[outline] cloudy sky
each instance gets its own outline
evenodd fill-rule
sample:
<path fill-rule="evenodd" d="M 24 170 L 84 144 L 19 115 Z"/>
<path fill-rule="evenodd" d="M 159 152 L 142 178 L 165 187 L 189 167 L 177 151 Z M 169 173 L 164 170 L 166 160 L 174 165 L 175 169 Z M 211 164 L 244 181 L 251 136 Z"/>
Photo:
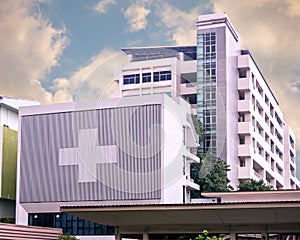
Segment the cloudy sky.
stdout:
<path fill-rule="evenodd" d="M 242 38 L 243 47 L 249 49 L 279 101 L 286 118 L 298 136 L 298 147 L 300 151 L 300 112 L 298 108 L 300 103 L 300 0 L 237 0 L 103 0 L 0 0 L 0 94 L 9 96 L 36 99 L 44 103 L 64 102 L 75 100 L 79 91 L 87 86 L 96 92 L 107 90 L 109 83 L 106 79 L 110 77 L 110 72 L 123 61 L 123 56 L 120 51 L 121 47 L 169 45 L 188 45 L 195 44 L 195 22 L 198 15 L 215 12 L 226 12 Z"/>

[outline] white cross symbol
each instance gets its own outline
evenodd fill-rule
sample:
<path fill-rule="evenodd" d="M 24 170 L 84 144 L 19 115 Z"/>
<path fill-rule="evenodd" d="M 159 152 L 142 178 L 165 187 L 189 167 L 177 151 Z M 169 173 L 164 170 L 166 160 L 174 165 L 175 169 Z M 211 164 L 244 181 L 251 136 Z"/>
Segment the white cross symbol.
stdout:
<path fill-rule="evenodd" d="M 60 149 L 59 154 L 59 166 L 74 165 L 78 165 L 79 172 L 78 176 L 79 176 L 78 182 L 97 182 L 96 171 L 96 164 L 113 163 L 117 163 L 117 146 L 115 145 L 99 146 L 98 142 L 97 133 L 97 129 L 79 129 L 79 137 L 78 148 L 66 148 Z"/>

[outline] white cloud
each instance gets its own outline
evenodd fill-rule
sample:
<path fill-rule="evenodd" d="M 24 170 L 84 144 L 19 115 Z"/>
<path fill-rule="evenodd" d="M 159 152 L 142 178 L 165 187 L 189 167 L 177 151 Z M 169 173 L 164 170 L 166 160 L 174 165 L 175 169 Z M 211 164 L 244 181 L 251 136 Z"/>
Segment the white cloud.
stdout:
<path fill-rule="evenodd" d="M 171 40 L 177 45 L 196 45 L 196 21 L 199 14 L 200 16 L 202 12 L 205 11 L 208 5 L 200 5 L 187 12 L 176 8 L 168 3 L 160 3 L 156 5 L 156 12 L 160 19 L 163 25 L 168 28 L 168 34 Z"/>
<path fill-rule="evenodd" d="M 145 3 L 144 1 L 140 1 L 128 7 L 124 12 L 124 16 L 127 20 L 129 24 L 129 29 L 131 32 L 135 32 L 146 28 L 147 24 L 147 19 L 148 13 L 149 15 L 151 11 L 145 7 Z"/>
<path fill-rule="evenodd" d="M 92 58 L 89 63 L 84 66 L 80 68 L 69 78 L 59 78 L 55 79 L 52 88 L 55 92 L 54 99 L 57 102 L 62 102 L 76 100 L 93 100 L 98 99 L 104 97 L 109 97 L 113 95 L 115 90 L 114 75 L 115 70 L 121 67 L 124 62 L 128 61 L 126 55 L 114 50 L 109 49 L 105 49 L 97 55 Z"/>
<path fill-rule="evenodd" d="M 107 12 L 107 9 L 109 5 L 114 5 L 116 4 L 116 0 L 101 0 L 94 6 L 94 10 L 95 10 L 100 13 L 102 13 L 102 14 Z"/>
<path fill-rule="evenodd" d="M 53 27 L 49 21 L 35 8 L 35 1 L 2 0 L 0 3 L 0 68 L 0 84 L 1 94 L 10 96 L 27 98 L 32 99 L 33 97 L 43 102 L 47 103 L 52 102 L 52 94 L 43 88 L 41 81 L 50 70 L 54 66 L 58 65 L 58 60 L 67 44 L 67 40 L 64 28 L 58 29 Z"/>
<path fill-rule="evenodd" d="M 287 0 L 287 4 L 288 4 L 286 11 L 287 15 L 289 15 L 291 17 L 300 16 L 300 4 L 299 0 Z"/>

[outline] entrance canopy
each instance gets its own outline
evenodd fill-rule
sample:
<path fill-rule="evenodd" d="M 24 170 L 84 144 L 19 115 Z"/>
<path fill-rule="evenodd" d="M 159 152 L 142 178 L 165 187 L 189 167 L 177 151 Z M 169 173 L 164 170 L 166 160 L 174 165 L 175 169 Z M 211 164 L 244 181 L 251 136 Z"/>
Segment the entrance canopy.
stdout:
<path fill-rule="evenodd" d="M 118 227 L 125 232 L 146 231 L 149 233 L 178 233 L 183 232 L 188 233 L 197 233 L 204 229 L 214 232 L 222 233 L 243 232 L 260 232 L 271 233 L 298 232 L 300 224 L 300 201 L 288 201 L 284 202 L 278 202 L 224 203 L 165 205 L 131 205 L 109 206 L 62 206 L 61 211 L 102 224 Z"/>

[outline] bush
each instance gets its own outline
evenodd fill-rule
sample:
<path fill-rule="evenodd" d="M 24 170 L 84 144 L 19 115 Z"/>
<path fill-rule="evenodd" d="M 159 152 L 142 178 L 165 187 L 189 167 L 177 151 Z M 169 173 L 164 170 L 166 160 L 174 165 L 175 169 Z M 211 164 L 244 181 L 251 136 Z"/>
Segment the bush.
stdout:
<path fill-rule="evenodd" d="M 0 218 L 0 222 L 2 223 L 6 223 L 15 224 L 15 218 L 10 218 L 4 217 L 6 218 Z"/>
<path fill-rule="evenodd" d="M 213 236 L 209 236 L 209 234 L 207 230 L 203 230 L 201 235 L 200 233 L 194 240 L 225 240 L 221 237 Z M 192 240 L 191 238 L 190 240 Z"/>

